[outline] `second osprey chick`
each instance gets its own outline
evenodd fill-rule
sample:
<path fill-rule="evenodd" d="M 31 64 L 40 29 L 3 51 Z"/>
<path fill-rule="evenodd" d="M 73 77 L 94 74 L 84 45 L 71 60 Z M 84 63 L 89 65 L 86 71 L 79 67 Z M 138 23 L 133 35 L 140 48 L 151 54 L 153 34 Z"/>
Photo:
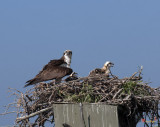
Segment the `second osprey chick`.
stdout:
<path fill-rule="evenodd" d="M 114 64 L 112 62 L 108 61 L 107 61 L 102 68 L 97 68 L 93 70 L 89 73 L 89 76 L 92 76 L 102 74 L 106 75 L 108 77 L 110 73 L 111 73 L 110 68 L 114 66 Z"/>

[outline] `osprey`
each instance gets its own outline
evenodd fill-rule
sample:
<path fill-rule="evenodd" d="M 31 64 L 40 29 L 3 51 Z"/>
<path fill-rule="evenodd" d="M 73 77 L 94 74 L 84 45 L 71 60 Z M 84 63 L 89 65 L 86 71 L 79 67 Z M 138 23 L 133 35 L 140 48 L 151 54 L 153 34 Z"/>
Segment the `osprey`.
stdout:
<path fill-rule="evenodd" d="M 70 76 L 65 79 L 66 82 L 71 81 L 78 79 L 77 73 L 73 72 L 72 71 L 72 75 L 71 73 Z"/>
<path fill-rule="evenodd" d="M 107 76 L 108 77 L 110 73 L 111 73 L 110 68 L 114 66 L 114 64 L 112 62 L 108 61 L 106 61 L 106 62 L 102 68 L 97 68 L 93 70 L 89 73 L 89 76 L 93 76 L 99 74 L 103 74 Z"/>
<path fill-rule="evenodd" d="M 62 78 L 67 75 L 70 75 L 73 71 L 70 67 L 72 55 L 72 51 L 70 50 L 66 50 L 63 55 L 60 59 L 52 60 L 46 65 L 43 68 L 34 78 L 26 82 L 27 83 L 24 87 L 34 84 L 44 81 L 46 81 L 50 80 L 55 79 L 55 83 L 60 83 Z"/>

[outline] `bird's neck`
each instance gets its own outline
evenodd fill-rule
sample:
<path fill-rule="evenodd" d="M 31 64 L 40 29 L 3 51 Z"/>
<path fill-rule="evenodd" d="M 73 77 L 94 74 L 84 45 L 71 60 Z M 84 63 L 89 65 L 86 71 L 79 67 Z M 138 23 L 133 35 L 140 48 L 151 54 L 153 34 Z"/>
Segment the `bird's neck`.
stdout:
<path fill-rule="evenodd" d="M 64 60 L 67 64 L 67 67 L 70 68 L 71 61 L 71 57 L 70 57 L 66 55 L 64 55 Z"/>
<path fill-rule="evenodd" d="M 103 66 L 101 69 L 101 70 L 106 71 L 107 69 L 107 67 Z"/>
<path fill-rule="evenodd" d="M 110 67 L 109 67 L 104 66 L 100 69 L 106 73 L 110 73 Z"/>

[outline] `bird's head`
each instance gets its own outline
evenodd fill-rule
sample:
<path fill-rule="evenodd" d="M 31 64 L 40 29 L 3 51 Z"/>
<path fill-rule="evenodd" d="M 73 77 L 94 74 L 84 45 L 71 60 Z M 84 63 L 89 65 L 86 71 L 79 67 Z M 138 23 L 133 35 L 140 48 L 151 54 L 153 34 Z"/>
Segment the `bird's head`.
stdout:
<path fill-rule="evenodd" d="M 63 55 L 69 57 L 71 60 L 72 55 L 72 51 L 70 50 L 65 50 Z"/>
<path fill-rule="evenodd" d="M 109 68 L 114 66 L 115 65 L 111 62 L 109 61 L 105 61 L 107 62 L 104 64 L 104 67 L 109 69 Z"/>
<path fill-rule="evenodd" d="M 79 77 L 77 76 L 78 74 L 76 72 L 72 72 L 70 75 L 70 77 Z"/>

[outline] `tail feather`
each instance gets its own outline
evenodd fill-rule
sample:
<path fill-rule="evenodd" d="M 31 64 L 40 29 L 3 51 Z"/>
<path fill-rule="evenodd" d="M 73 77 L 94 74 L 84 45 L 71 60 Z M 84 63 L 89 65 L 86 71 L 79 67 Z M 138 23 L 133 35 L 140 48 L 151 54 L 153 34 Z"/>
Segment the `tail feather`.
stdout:
<path fill-rule="evenodd" d="M 42 81 L 39 79 L 35 78 L 30 80 L 29 80 L 25 83 L 28 83 L 23 87 L 26 87 L 30 85 L 36 84 L 37 83 Z"/>

